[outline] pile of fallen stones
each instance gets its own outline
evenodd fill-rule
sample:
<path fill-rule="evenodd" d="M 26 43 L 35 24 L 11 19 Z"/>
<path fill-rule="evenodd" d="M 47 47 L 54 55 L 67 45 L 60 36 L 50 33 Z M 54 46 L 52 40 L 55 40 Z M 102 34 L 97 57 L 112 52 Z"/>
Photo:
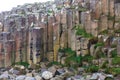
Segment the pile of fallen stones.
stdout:
<path fill-rule="evenodd" d="M 106 74 L 102 73 L 93 73 L 87 74 L 89 73 L 84 73 L 84 69 L 80 68 L 77 69 L 79 70 L 74 70 L 73 68 L 61 67 L 55 65 L 48 68 L 43 64 L 42 64 L 39 69 L 35 70 L 37 69 L 30 68 L 26 68 L 23 66 L 19 66 L 15 67 L 17 66 L 7 69 L 5 68 L 1 68 L 0 71 L 0 80 L 105 80 L 106 77 L 114 78 L 112 77 L 114 76 Z"/>

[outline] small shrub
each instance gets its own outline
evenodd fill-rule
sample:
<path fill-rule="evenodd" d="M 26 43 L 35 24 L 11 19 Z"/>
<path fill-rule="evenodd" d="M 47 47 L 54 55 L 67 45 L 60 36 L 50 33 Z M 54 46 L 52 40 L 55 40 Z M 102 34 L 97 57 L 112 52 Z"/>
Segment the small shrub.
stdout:
<path fill-rule="evenodd" d="M 99 68 L 99 66 L 92 65 L 88 67 L 87 71 L 90 72 L 95 73 L 93 72 L 98 72 Z"/>
<path fill-rule="evenodd" d="M 27 68 L 28 68 L 29 64 L 28 62 L 17 62 L 14 64 L 18 65 L 22 65 Z"/>
<path fill-rule="evenodd" d="M 108 61 L 106 61 L 102 64 L 101 68 L 107 68 Z"/>
<path fill-rule="evenodd" d="M 79 7 L 78 10 L 82 12 L 88 11 L 87 10 L 87 8 L 81 7 Z"/>
<path fill-rule="evenodd" d="M 92 62 L 93 58 L 94 60 L 93 56 L 92 56 L 88 54 L 84 56 L 83 57 L 83 61 L 90 62 Z"/>
<path fill-rule="evenodd" d="M 116 49 L 111 52 L 112 57 L 117 57 L 117 49 Z"/>
<path fill-rule="evenodd" d="M 79 26 L 76 28 L 76 35 L 81 35 L 83 37 L 88 38 L 92 38 L 94 36 L 91 34 L 86 32 L 85 29 L 84 29 Z"/>
<path fill-rule="evenodd" d="M 54 61 L 52 62 L 50 62 L 47 66 L 49 67 L 55 65 L 62 65 L 58 62 Z"/>
<path fill-rule="evenodd" d="M 120 65 L 120 57 L 114 57 L 112 61 L 112 64 L 115 65 Z"/>
<path fill-rule="evenodd" d="M 100 46 L 104 46 L 104 42 L 103 44 L 102 42 L 100 43 L 95 44 L 94 48 L 96 49 L 96 48 Z"/>
<path fill-rule="evenodd" d="M 105 67 L 105 73 L 107 74 L 111 74 L 112 73 L 112 69 L 107 67 L 106 69 Z"/>
<path fill-rule="evenodd" d="M 120 74 L 120 68 L 112 68 L 112 72 L 115 76 L 116 75 Z"/>

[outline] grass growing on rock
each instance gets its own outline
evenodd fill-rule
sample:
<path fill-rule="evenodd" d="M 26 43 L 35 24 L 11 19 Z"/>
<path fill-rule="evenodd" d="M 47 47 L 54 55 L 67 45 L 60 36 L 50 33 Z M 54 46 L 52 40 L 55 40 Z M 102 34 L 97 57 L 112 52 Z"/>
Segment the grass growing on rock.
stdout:
<path fill-rule="evenodd" d="M 113 65 L 120 65 L 120 57 L 114 57 L 112 61 Z"/>
<path fill-rule="evenodd" d="M 27 62 L 16 62 L 15 65 L 21 65 L 26 67 L 27 69 L 29 65 L 29 63 Z"/>
<path fill-rule="evenodd" d="M 108 34 L 108 30 L 107 29 L 102 31 L 98 34 L 104 34 L 102 35 Z"/>
<path fill-rule="evenodd" d="M 81 35 L 83 37 L 88 38 L 92 38 L 94 36 L 92 34 L 85 32 L 87 31 L 80 26 L 82 25 L 76 25 L 75 28 L 76 31 L 76 35 Z"/>
<path fill-rule="evenodd" d="M 97 43 L 97 45 L 96 43 L 94 48 L 96 49 L 97 47 L 104 46 L 104 43 L 100 42 Z"/>

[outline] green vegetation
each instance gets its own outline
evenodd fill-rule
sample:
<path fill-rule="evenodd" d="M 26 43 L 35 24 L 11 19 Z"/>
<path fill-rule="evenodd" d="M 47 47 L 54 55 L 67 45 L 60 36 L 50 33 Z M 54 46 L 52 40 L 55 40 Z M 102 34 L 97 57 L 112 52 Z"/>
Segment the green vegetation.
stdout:
<path fill-rule="evenodd" d="M 108 20 L 114 20 L 115 18 L 115 16 L 112 16 L 108 15 L 107 18 L 108 16 Z"/>
<path fill-rule="evenodd" d="M 76 27 L 75 25 L 76 35 L 81 35 L 83 37 L 88 38 L 92 38 L 94 36 L 91 34 L 86 32 L 85 29 L 81 28 L 80 25 L 77 25 Z"/>
<path fill-rule="evenodd" d="M 104 54 L 101 50 L 99 53 L 98 51 L 98 58 L 106 58 L 107 56 L 106 54 L 105 56 L 105 52 Z"/>
<path fill-rule="evenodd" d="M 96 49 L 97 47 L 104 46 L 104 43 L 102 42 L 97 42 L 99 43 L 95 44 L 94 48 Z"/>
<path fill-rule="evenodd" d="M 113 65 L 120 65 L 120 57 L 114 57 L 112 61 Z"/>
<path fill-rule="evenodd" d="M 98 71 L 99 70 L 99 66 L 91 65 L 86 68 L 86 72 L 92 72 L 93 73 Z"/>
<path fill-rule="evenodd" d="M 75 6 L 70 6 L 71 9 L 75 9 Z"/>
<path fill-rule="evenodd" d="M 103 69 L 107 68 L 108 61 L 106 61 L 102 64 L 101 68 Z"/>
<path fill-rule="evenodd" d="M 120 33 L 120 29 L 116 30 L 114 32 L 116 33 Z"/>
<path fill-rule="evenodd" d="M 49 13 L 53 13 L 53 11 L 51 10 L 46 11 Z"/>
<path fill-rule="evenodd" d="M 83 57 L 83 61 L 90 62 L 91 63 L 94 58 L 92 58 L 94 57 L 88 54 L 84 56 Z"/>
<path fill-rule="evenodd" d="M 114 22 L 119 23 L 120 23 L 120 20 L 118 20 Z"/>
<path fill-rule="evenodd" d="M 57 51 L 62 52 L 68 54 L 73 54 L 77 53 L 70 48 L 62 48 L 64 49 L 60 49 Z"/>
<path fill-rule="evenodd" d="M 77 60 L 75 55 L 73 54 L 71 55 L 66 57 L 65 61 L 66 65 L 65 63 L 66 66 L 75 68 L 79 65 L 77 65 Z"/>
<path fill-rule="evenodd" d="M 50 67 L 54 65 L 58 65 L 63 66 L 62 64 L 56 61 L 52 61 L 54 62 L 51 62 L 46 66 Z"/>
<path fill-rule="evenodd" d="M 120 74 L 120 67 L 108 68 L 108 66 L 105 70 L 105 73 L 109 74 L 113 74 L 115 76 L 119 74 Z"/>
<path fill-rule="evenodd" d="M 63 8 L 59 6 L 59 7 L 56 8 L 59 10 L 61 10 Z"/>
<path fill-rule="evenodd" d="M 75 51 L 74 51 L 70 48 L 66 48 L 62 49 L 59 49 L 59 52 L 63 52 L 64 53 L 66 57 L 65 62 L 65 66 L 72 67 L 76 68 L 78 65 L 79 67 L 79 65 L 82 61 L 82 57 L 81 56 L 77 56 Z"/>
<path fill-rule="evenodd" d="M 87 10 L 87 8 L 81 7 L 79 7 L 78 10 L 82 12 L 88 11 Z"/>
<path fill-rule="evenodd" d="M 111 52 L 112 57 L 117 57 L 117 49 L 116 49 Z"/>
<path fill-rule="evenodd" d="M 75 69 L 77 69 L 77 67 L 83 67 L 84 68 L 86 72 L 91 72 L 89 73 L 97 72 L 101 69 L 105 70 L 105 73 L 107 73 L 115 75 L 120 74 L 120 68 L 114 68 L 116 67 L 113 68 L 112 66 L 112 68 L 108 66 L 108 61 L 106 60 L 103 64 L 99 66 L 97 65 L 93 65 L 92 62 L 94 60 L 100 58 L 98 59 L 102 58 L 106 58 L 107 57 L 101 50 L 100 48 L 100 50 L 96 56 L 96 59 L 95 56 L 91 56 L 90 54 L 84 55 L 86 56 L 80 56 L 82 55 L 77 56 L 75 51 L 74 51 L 70 48 L 65 48 L 63 49 L 59 49 L 60 52 L 64 52 L 66 57 L 65 62 L 65 64 L 61 64 L 57 62 L 53 62 L 49 64 L 52 65 L 59 65 L 64 66 L 71 67 Z M 116 49 L 112 51 L 111 54 L 113 59 L 112 62 L 113 66 L 119 65 L 120 63 L 120 57 L 117 57 L 117 50 Z M 99 46 L 104 46 L 104 43 L 100 42 L 102 43 L 98 43 L 94 46 L 98 47 Z M 81 62 L 86 62 L 86 65 L 82 65 L 84 64 Z M 87 64 L 88 62 L 88 66 Z"/>
<path fill-rule="evenodd" d="M 105 73 L 110 74 L 112 73 L 112 69 L 108 67 L 105 68 Z"/>
<path fill-rule="evenodd" d="M 16 62 L 15 65 L 21 65 L 27 68 L 28 68 L 29 64 L 28 62 Z"/>
<path fill-rule="evenodd" d="M 115 75 L 120 74 L 120 67 L 118 68 L 112 68 L 111 71 L 112 69 L 112 74 L 113 74 Z"/>
<path fill-rule="evenodd" d="M 66 66 L 73 67 L 77 66 L 78 65 L 74 65 L 78 62 L 80 62 L 80 60 L 78 56 L 77 58 L 75 51 L 73 51 L 69 48 L 67 49 L 65 49 L 65 54 L 67 55 L 65 60 Z"/>
<path fill-rule="evenodd" d="M 102 31 L 98 34 L 104 34 L 102 35 L 107 34 L 108 34 L 108 29 Z"/>

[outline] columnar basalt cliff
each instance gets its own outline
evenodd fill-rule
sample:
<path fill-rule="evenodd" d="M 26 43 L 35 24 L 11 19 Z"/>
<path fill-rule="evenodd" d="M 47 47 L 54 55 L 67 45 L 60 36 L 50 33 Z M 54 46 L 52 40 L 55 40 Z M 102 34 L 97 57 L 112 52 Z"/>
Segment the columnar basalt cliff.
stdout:
<path fill-rule="evenodd" d="M 67 61 L 69 66 L 73 64 L 69 64 L 72 63 L 75 61 L 69 63 L 69 57 L 73 59 L 72 55 L 68 55 L 69 51 L 67 53 L 66 50 L 76 51 L 75 52 L 76 58 L 80 56 L 84 57 L 84 56 L 88 55 L 94 57 L 94 59 L 90 62 L 96 65 L 100 65 L 100 60 L 102 60 L 103 56 L 107 58 L 108 60 L 108 64 L 112 66 L 111 61 L 112 58 L 114 61 L 114 55 L 118 57 L 120 56 L 120 50 L 119 52 L 120 46 L 120 9 L 119 11 L 120 4 L 119 0 L 56 0 L 53 2 L 39 3 L 29 4 L 25 4 L 14 8 L 10 11 L 8 11 L 0 13 L 0 58 L 0 67 L 6 66 L 4 67 L 6 67 L 16 63 L 17 62 L 27 62 L 30 64 L 40 64 L 40 62 L 49 61 L 49 62 L 56 61 L 65 64 Z M 83 60 L 79 65 L 80 67 L 83 63 L 84 65 L 89 64 L 89 61 L 87 61 L 83 59 Z M 101 62 L 101 66 L 103 63 L 105 62 Z M 115 66 L 117 65 L 112 65 Z"/>

